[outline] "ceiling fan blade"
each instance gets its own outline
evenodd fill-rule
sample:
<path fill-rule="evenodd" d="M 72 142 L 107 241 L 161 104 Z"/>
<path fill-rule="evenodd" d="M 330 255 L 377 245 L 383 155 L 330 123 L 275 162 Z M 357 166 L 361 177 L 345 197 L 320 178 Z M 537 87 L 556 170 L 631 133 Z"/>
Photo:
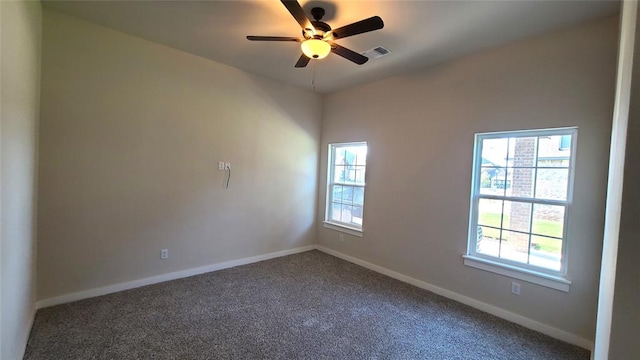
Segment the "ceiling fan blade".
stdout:
<path fill-rule="evenodd" d="M 332 33 L 334 39 L 339 39 L 375 30 L 382 29 L 384 26 L 383 20 L 378 16 L 374 16 L 339 28 L 333 30 Z"/>
<path fill-rule="evenodd" d="M 310 19 L 309 19 L 304 11 L 300 5 L 296 0 L 280 0 L 283 4 L 295 19 L 300 25 L 302 29 L 310 29 L 313 31 L 315 31 Z"/>
<path fill-rule="evenodd" d="M 301 68 L 306 67 L 310 60 L 310 58 L 303 54 L 302 54 L 295 65 L 296 68 Z"/>
<path fill-rule="evenodd" d="M 254 41 L 290 41 L 299 42 L 303 41 L 303 39 L 295 37 L 290 37 L 270 36 L 249 36 L 245 37 L 249 40 Z"/>
<path fill-rule="evenodd" d="M 366 63 L 369 59 L 368 57 L 364 56 L 344 47 L 331 42 L 331 52 L 355 63 L 359 65 Z"/>

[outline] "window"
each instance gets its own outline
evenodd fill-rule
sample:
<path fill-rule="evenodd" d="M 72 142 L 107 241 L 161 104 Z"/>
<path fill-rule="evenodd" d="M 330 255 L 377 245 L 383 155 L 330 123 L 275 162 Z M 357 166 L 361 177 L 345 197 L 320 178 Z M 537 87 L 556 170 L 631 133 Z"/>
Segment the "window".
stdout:
<path fill-rule="evenodd" d="M 349 233 L 354 235 L 361 236 L 363 220 L 363 213 L 365 186 L 365 178 L 367 147 L 366 142 L 330 144 L 329 148 L 327 201 L 325 219 L 325 227 L 331 228 Z"/>
<path fill-rule="evenodd" d="M 575 147 L 577 132 L 575 128 L 477 134 L 475 140 L 475 157 L 474 162 L 468 250 L 465 259 L 465 264 L 567 291 L 570 282 L 566 280 L 566 226 L 571 203 Z"/>

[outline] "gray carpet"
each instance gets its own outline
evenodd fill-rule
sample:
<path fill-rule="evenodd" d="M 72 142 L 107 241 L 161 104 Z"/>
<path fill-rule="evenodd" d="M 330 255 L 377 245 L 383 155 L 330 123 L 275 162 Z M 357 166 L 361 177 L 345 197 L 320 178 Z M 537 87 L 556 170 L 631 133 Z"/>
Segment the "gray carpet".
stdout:
<path fill-rule="evenodd" d="M 159 284 L 39 310 L 28 343 L 25 359 L 358 359 L 589 359 L 589 352 L 444 298 L 317 251 L 303 253 Z"/>

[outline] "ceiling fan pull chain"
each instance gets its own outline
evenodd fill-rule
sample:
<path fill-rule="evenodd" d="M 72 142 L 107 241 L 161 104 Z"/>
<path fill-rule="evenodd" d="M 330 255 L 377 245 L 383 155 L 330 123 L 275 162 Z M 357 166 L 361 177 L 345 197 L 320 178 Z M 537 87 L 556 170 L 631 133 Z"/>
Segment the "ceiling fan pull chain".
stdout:
<path fill-rule="evenodd" d="M 316 87 L 315 83 L 316 77 L 316 65 L 317 67 L 315 60 L 312 65 L 312 88 L 313 92 L 316 92 Z"/>

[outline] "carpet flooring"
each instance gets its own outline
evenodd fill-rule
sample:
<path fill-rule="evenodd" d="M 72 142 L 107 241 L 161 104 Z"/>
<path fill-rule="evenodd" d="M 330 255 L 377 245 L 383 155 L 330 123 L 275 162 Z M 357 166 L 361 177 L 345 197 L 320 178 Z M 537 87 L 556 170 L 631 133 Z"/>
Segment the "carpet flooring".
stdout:
<path fill-rule="evenodd" d="M 28 343 L 24 360 L 96 359 L 510 359 L 589 359 L 589 352 L 453 301 L 314 250 L 303 253 L 121 292 L 39 310 Z"/>

